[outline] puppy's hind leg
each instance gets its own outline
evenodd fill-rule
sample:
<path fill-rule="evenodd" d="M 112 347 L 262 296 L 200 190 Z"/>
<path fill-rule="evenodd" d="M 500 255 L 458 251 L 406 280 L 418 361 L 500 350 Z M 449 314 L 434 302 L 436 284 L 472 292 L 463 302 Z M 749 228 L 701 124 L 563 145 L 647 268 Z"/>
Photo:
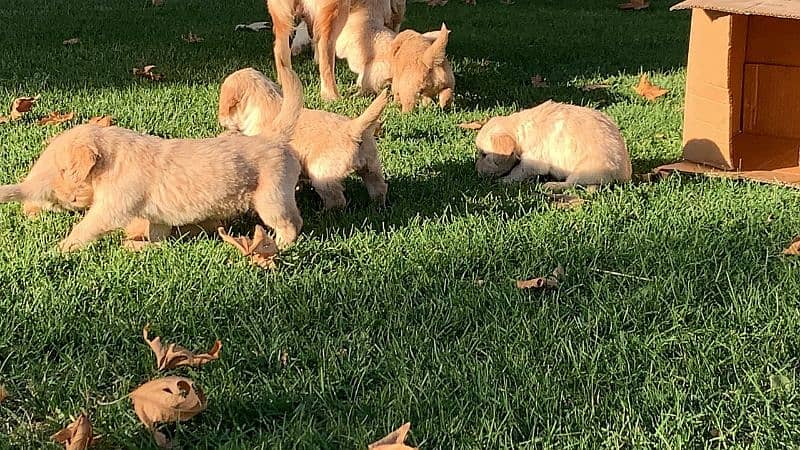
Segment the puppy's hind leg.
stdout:
<path fill-rule="evenodd" d="M 362 179 L 368 191 L 370 197 L 373 202 L 381 206 L 385 206 L 388 187 L 383 174 L 381 165 L 377 158 L 377 150 L 375 150 L 375 155 L 371 157 L 367 164 L 356 172 Z M 367 145 L 366 140 L 362 145 Z"/>
<path fill-rule="evenodd" d="M 542 175 L 546 175 L 548 172 L 547 166 L 536 161 L 531 161 L 521 160 L 507 175 L 501 178 L 501 181 L 505 183 L 511 183 L 527 181 Z"/>

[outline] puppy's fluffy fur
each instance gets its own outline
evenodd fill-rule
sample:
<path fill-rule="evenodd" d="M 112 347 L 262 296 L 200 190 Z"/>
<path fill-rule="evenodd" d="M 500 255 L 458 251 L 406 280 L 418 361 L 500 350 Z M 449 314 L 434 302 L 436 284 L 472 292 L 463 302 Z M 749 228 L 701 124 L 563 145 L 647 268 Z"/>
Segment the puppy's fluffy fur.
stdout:
<path fill-rule="evenodd" d="M 400 103 L 403 112 L 410 112 L 416 104 L 418 96 L 425 102 L 431 102 L 436 96 L 441 107 L 451 105 L 455 80 L 452 69 L 445 53 L 450 31 L 443 25 L 439 32 L 421 34 L 411 30 L 406 30 L 398 34 L 392 29 L 385 26 L 381 17 L 367 7 L 359 7 L 353 6 L 346 23 L 336 43 L 336 53 L 338 57 L 347 59 L 349 68 L 358 75 L 359 90 L 365 95 L 378 92 L 390 83 L 396 101 Z"/>
<path fill-rule="evenodd" d="M 289 140 L 302 105 L 302 88 L 296 75 L 291 71 L 285 75 L 287 96 L 271 130 L 257 137 L 229 136 L 207 139 L 165 139 L 141 134 L 123 128 L 80 125 L 56 137 L 47 149 L 54 154 L 57 175 L 53 188 L 58 201 L 73 206 L 80 206 L 86 192 L 93 191 L 93 200 L 84 218 L 58 246 L 65 251 L 78 249 L 105 233 L 143 219 L 149 221 L 150 227 L 168 230 L 173 226 L 196 223 L 212 219 L 226 219 L 254 209 L 265 224 L 273 228 L 279 245 L 284 246 L 294 241 L 303 223 L 293 195 L 301 167 L 289 147 Z"/>
<path fill-rule="evenodd" d="M 273 23 L 274 43 L 274 54 L 279 80 L 283 86 L 283 74 L 287 69 L 291 69 L 291 59 L 290 38 L 294 25 L 295 17 L 300 16 L 312 31 L 316 45 L 315 53 L 318 61 L 321 81 L 321 95 L 323 99 L 332 100 L 339 98 L 334 76 L 335 56 L 335 43 L 347 19 L 347 15 L 350 8 L 350 0 L 268 0 L 267 7 Z"/>
<path fill-rule="evenodd" d="M 524 181 L 542 175 L 547 175 L 566 181 L 545 183 L 544 187 L 554 191 L 559 191 L 575 185 L 597 185 L 618 181 L 628 181 L 631 177 L 631 165 L 624 141 L 616 124 L 606 115 L 593 109 L 548 101 L 536 107 L 503 117 L 492 118 L 481 128 L 475 140 L 479 151 L 476 168 L 481 175 L 504 176 L 503 181 L 509 182 Z"/>
<path fill-rule="evenodd" d="M 384 203 L 387 190 L 378 153 L 374 132 L 382 112 L 388 101 L 387 95 L 384 91 L 360 116 L 354 119 L 324 111 L 302 109 L 292 137 L 291 146 L 301 163 L 304 173 L 323 200 L 325 209 L 340 208 L 346 205 L 342 183 L 343 179 L 354 172 L 362 178 L 372 199 L 380 204 Z M 281 94 L 277 86 L 256 69 L 246 68 L 229 75 L 222 84 L 219 105 L 219 121 L 225 128 L 250 136 L 260 135 L 266 131 L 281 102 Z"/>

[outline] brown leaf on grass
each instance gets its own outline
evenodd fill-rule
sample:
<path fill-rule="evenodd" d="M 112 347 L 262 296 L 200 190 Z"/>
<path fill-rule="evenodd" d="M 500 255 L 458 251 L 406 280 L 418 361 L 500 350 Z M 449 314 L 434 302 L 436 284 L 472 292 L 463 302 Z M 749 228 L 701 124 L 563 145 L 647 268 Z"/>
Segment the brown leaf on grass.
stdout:
<path fill-rule="evenodd" d="M 783 252 L 784 255 L 796 256 L 800 255 L 800 236 L 799 236 L 795 238 L 794 239 L 791 243 Z"/>
<path fill-rule="evenodd" d="M 221 349 L 221 341 L 217 340 L 208 352 L 196 355 L 183 347 L 175 344 L 170 344 L 166 348 L 162 345 L 160 337 L 156 337 L 150 340 L 148 335 L 149 329 L 149 324 L 143 328 L 143 337 L 155 354 L 158 370 L 164 370 L 173 369 L 180 366 L 186 366 L 197 367 L 219 358 L 219 353 Z"/>
<path fill-rule="evenodd" d="M 221 227 L 218 228 L 218 233 L 223 240 L 237 248 L 243 255 L 250 258 L 251 263 L 260 267 L 267 269 L 274 269 L 276 266 L 274 260 L 278 253 L 278 248 L 274 240 L 266 234 L 265 230 L 260 225 L 256 225 L 253 239 L 246 237 L 232 237 Z"/>
<path fill-rule="evenodd" d="M 427 0 L 426 2 L 428 6 L 443 6 L 447 4 L 448 0 Z"/>
<path fill-rule="evenodd" d="M 6 399 L 8 398 L 8 392 L 5 387 L 4 385 L 0 384 L 0 403 L 1 403 Z"/>
<path fill-rule="evenodd" d="M 488 122 L 488 118 L 483 120 L 460 123 L 458 126 L 463 129 L 472 130 L 479 130 Z"/>
<path fill-rule="evenodd" d="M 668 90 L 652 84 L 649 79 L 649 74 L 642 74 L 639 81 L 638 85 L 635 87 L 635 91 L 640 95 L 648 100 L 653 101 L 669 92 Z"/>
<path fill-rule="evenodd" d="M 541 75 L 537 74 L 532 77 L 531 78 L 531 83 L 533 87 L 540 88 L 544 88 L 549 87 L 549 85 L 546 81 Z"/>
<path fill-rule="evenodd" d="M 281 353 L 280 357 L 280 361 L 282 366 L 285 367 L 289 364 L 288 363 L 289 356 L 287 351 L 283 350 Z"/>
<path fill-rule="evenodd" d="M 367 450 L 415 450 L 416 448 L 405 445 L 405 441 L 410 430 L 411 425 L 409 421 L 383 438 L 369 445 Z"/>
<path fill-rule="evenodd" d="M 189 420 L 207 407 L 207 401 L 201 389 L 195 386 L 191 379 L 173 376 L 152 380 L 140 386 L 129 394 L 135 411 L 138 417 L 147 429 L 151 431 L 158 445 L 165 448 L 169 446 L 169 440 L 165 435 L 155 429 L 155 424 Z"/>
<path fill-rule="evenodd" d="M 465 0 L 465 4 L 470 5 L 476 5 L 476 0 Z"/>
<path fill-rule="evenodd" d="M 563 209 L 572 209 L 582 205 L 587 201 L 580 197 L 567 194 L 556 193 L 550 195 L 551 204 L 556 208 Z"/>
<path fill-rule="evenodd" d="M 17 120 L 32 109 L 40 97 L 36 96 L 34 97 L 20 97 L 13 100 L 9 116 L 0 116 L 0 123 L 4 123 Z"/>
<path fill-rule="evenodd" d="M 88 122 L 90 124 L 95 124 L 99 126 L 106 127 L 111 126 L 113 122 L 113 117 L 109 115 L 105 115 L 101 116 L 96 116 L 89 119 Z"/>
<path fill-rule="evenodd" d="M 90 421 L 86 415 L 82 413 L 71 423 L 51 436 L 52 440 L 65 445 L 66 450 L 84 450 L 93 444 L 97 440 L 98 436 L 94 436 L 92 426 Z"/>
<path fill-rule="evenodd" d="M 148 65 L 141 68 L 132 68 L 133 75 L 142 78 L 148 79 L 154 81 L 160 81 L 164 79 L 164 75 L 162 74 L 153 72 L 153 69 L 157 66 L 153 65 Z"/>
<path fill-rule="evenodd" d="M 164 0 L 152 0 L 152 5 L 155 6 L 162 6 L 164 2 Z"/>
<path fill-rule="evenodd" d="M 603 90 L 611 88 L 611 85 L 607 84 L 589 84 L 582 87 L 581 86 L 581 90 L 585 92 L 589 92 L 599 90 Z"/>
<path fill-rule="evenodd" d="M 630 0 L 630 1 L 617 5 L 618 9 L 625 10 L 641 10 L 649 7 L 650 5 L 649 0 Z"/>
<path fill-rule="evenodd" d="M 37 121 L 37 124 L 41 126 L 50 125 L 54 125 L 66 122 L 72 120 L 74 117 L 75 113 L 71 112 L 64 114 L 54 111 L 47 116 Z"/>
<path fill-rule="evenodd" d="M 522 289 L 534 289 L 557 288 L 560 280 L 565 274 L 563 267 L 559 265 L 549 276 L 536 278 L 527 280 L 517 280 L 516 283 L 517 288 Z"/>
<path fill-rule="evenodd" d="M 245 30 L 256 32 L 269 29 L 270 28 L 268 22 L 254 22 L 249 24 L 237 24 L 234 29 L 234 31 Z"/>
<path fill-rule="evenodd" d="M 80 44 L 81 42 L 80 38 L 76 38 L 78 37 L 69 39 L 63 41 L 62 44 L 66 46 Z"/>
<path fill-rule="evenodd" d="M 189 31 L 188 35 L 182 36 L 183 40 L 188 43 L 197 43 L 202 42 L 205 40 L 203 38 Z"/>

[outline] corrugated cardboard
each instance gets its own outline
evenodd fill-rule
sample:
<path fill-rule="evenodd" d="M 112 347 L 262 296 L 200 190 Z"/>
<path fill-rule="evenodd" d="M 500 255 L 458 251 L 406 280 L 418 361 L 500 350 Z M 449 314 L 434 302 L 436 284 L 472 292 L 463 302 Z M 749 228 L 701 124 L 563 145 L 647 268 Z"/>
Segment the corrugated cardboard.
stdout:
<path fill-rule="evenodd" d="M 663 166 L 658 170 L 675 170 L 712 173 L 716 175 L 730 171 L 730 176 L 800 186 L 800 0 L 686 0 L 671 9 L 693 9 L 687 72 L 686 99 L 684 117 L 684 162 Z"/>

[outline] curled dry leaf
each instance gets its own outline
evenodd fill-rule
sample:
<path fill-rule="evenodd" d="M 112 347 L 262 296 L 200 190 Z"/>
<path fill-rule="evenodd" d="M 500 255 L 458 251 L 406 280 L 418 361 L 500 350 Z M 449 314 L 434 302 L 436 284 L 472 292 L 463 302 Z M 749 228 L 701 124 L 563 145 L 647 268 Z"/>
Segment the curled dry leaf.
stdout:
<path fill-rule="evenodd" d="M 795 256 L 800 255 L 800 236 L 797 236 L 792 242 L 783 252 L 784 256 L 785 255 Z"/>
<path fill-rule="evenodd" d="M 622 10 L 641 10 L 649 7 L 650 5 L 649 0 L 631 0 L 631 1 L 624 3 L 618 5 L 618 8 Z"/>
<path fill-rule="evenodd" d="M 96 116 L 89 119 L 88 122 L 90 124 L 95 124 L 103 127 L 107 127 L 112 125 L 113 121 L 113 117 L 109 115 L 105 115 L 101 116 Z"/>
<path fill-rule="evenodd" d="M 89 447 L 96 441 L 98 437 L 93 435 L 93 431 L 91 423 L 88 417 L 84 414 L 80 414 L 73 422 L 51 436 L 52 440 L 65 445 L 66 450 L 83 450 Z"/>
<path fill-rule="evenodd" d="M 478 130 L 482 128 L 488 121 L 488 119 L 484 119 L 486 120 L 482 120 L 469 122 L 460 123 L 458 126 L 463 129 L 472 130 Z"/>
<path fill-rule="evenodd" d="M 66 122 L 72 120 L 74 117 L 75 113 L 71 112 L 64 114 L 54 111 L 47 116 L 37 121 L 37 124 L 41 126 L 50 125 L 54 125 Z"/>
<path fill-rule="evenodd" d="M 248 24 L 239 24 L 235 26 L 235 31 L 244 30 L 250 31 L 257 32 L 268 29 L 269 27 L 268 22 L 255 22 Z"/>
<path fill-rule="evenodd" d="M 208 352 L 196 355 L 188 350 L 173 343 L 164 349 L 160 337 L 156 337 L 150 340 L 148 335 L 149 329 L 149 324 L 143 328 L 143 336 L 155 355 L 158 369 L 163 370 L 172 369 L 181 366 L 186 366 L 197 367 L 219 358 L 219 353 L 221 349 L 221 341 L 217 340 Z"/>
<path fill-rule="evenodd" d="M 250 258 L 251 263 L 263 268 L 273 269 L 276 267 L 275 262 L 275 258 L 278 253 L 278 248 L 274 240 L 266 234 L 265 230 L 260 225 L 256 225 L 253 239 L 245 237 L 232 237 L 225 231 L 223 227 L 218 227 L 218 233 L 223 240 L 237 248 L 243 255 Z"/>
<path fill-rule="evenodd" d="M 6 399 L 8 398 L 8 392 L 5 387 L 4 385 L 0 384 L 0 403 L 1 403 Z"/>
<path fill-rule="evenodd" d="M 205 40 L 203 38 L 189 31 L 188 35 L 182 36 L 183 40 L 188 43 L 197 43 L 202 42 Z"/>
<path fill-rule="evenodd" d="M 80 44 L 81 42 L 80 38 L 76 38 L 78 37 L 69 39 L 63 41 L 62 44 L 67 46 L 72 45 Z"/>
<path fill-rule="evenodd" d="M 415 450 L 415 448 L 405 445 L 405 441 L 410 430 L 411 425 L 409 421 L 383 438 L 369 445 L 367 450 Z"/>
<path fill-rule="evenodd" d="M 546 81 L 541 75 L 538 74 L 531 77 L 531 83 L 533 87 L 542 88 L 549 87 L 549 85 Z"/>
<path fill-rule="evenodd" d="M 566 194 L 556 193 L 550 195 L 551 204 L 556 208 L 563 209 L 572 209 L 582 205 L 587 202 L 586 200 L 577 196 Z"/>
<path fill-rule="evenodd" d="M 165 435 L 154 429 L 156 423 L 164 423 L 189 420 L 207 407 L 207 401 L 201 389 L 195 386 L 193 381 L 187 378 L 174 376 L 152 380 L 142 385 L 129 394 L 136 414 L 145 427 L 152 432 L 155 440 L 162 447 L 169 447 L 169 441 Z"/>
<path fill-rule="evenodd" d="M 32 109 L 40 97 L 36 96 L 34 97 L 20 97 L 13 100 L 9 116 L 0 116 L 0 123 L 2 123 L 17 120 Z"/>
<path fill-rule="evenodd" d="M 536 278 L 527 280 L 517 280 L 516 285 L 518 289 L 537 289 L 554 288 L 558 287 L 560 279 L 564 276 L 565 272 L 563 267 L 560 264 L 549 276 Z"/>
<path fill-rule="evenodd" d="M 638 85 L 635 87 L 635 91 L 640 95 L 648 100 L 653 101 L 669 92 L 669 91 L 658 86 L 654 85 L 650 82 L 648 74 L 642 74 L 639 81 Z"/>
<path fill-rule="evenodd" d="M 164 75 L 162 74 L 153 72 L 153 69 L 157 66 L 153 65 L 148 65 L 141 68 L 132 68 L 133 75 L 141 78 L 145 78 L 154 81 L 160 81 L 164 79 Z"/>

